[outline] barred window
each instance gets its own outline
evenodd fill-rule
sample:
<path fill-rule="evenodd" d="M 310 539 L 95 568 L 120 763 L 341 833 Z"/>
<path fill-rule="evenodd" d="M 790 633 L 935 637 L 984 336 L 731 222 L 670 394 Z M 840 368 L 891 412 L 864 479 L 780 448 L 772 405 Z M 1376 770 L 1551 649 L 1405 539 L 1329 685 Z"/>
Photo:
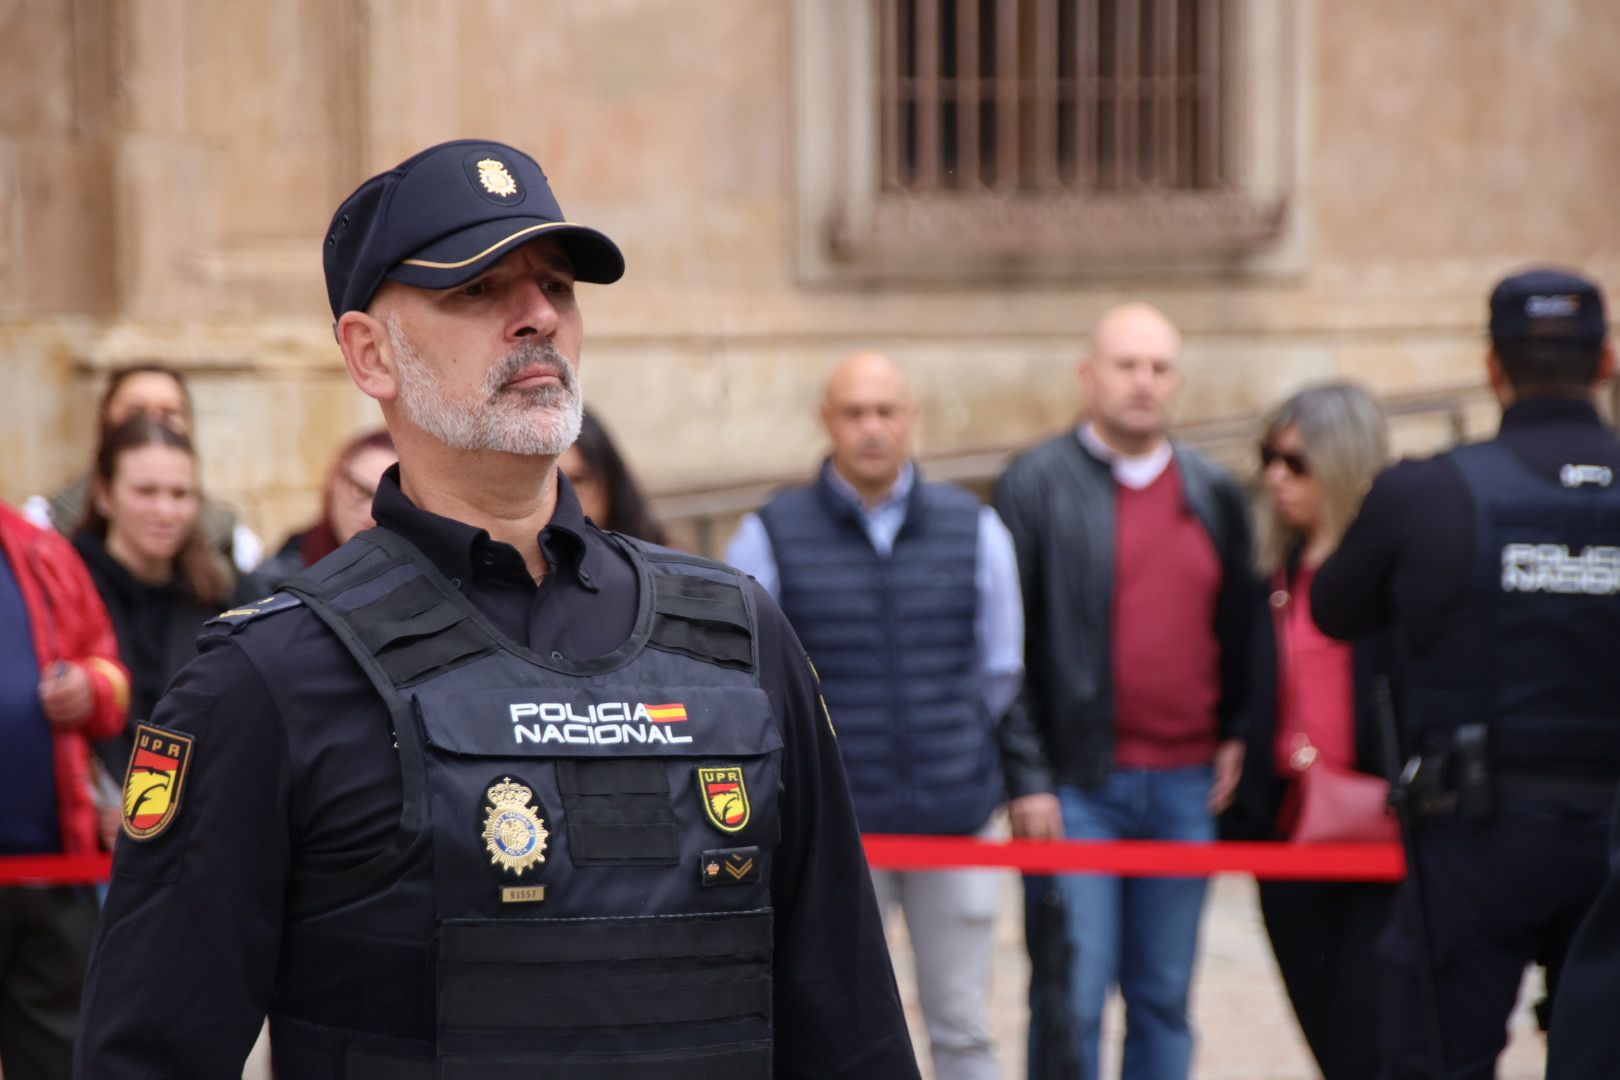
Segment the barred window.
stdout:
<path fill-rule="evenodd" d="M 879 0 L 881 187 L 886 191 L 915 193 L 945 191 L 1104 192 L 1217 189 L 1223 179 L 1223 0 Z"/>
<path fill-rule="evenodd" d="M 1302 258 L 1296 179 L 1308 118 L 1298 86 L 1311 20 L 1294 5 L 1262 0 L 796 0 L 799 268 L 806 281 L 1029 279 L 1150 271 L 1182 275 L 1289 272 Z"/>

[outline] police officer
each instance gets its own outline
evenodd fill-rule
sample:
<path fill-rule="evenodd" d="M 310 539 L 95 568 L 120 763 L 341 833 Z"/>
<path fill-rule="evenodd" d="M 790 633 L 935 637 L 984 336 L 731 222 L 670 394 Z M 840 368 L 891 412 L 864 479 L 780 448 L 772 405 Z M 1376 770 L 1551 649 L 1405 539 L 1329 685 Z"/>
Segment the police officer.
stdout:
<path fill-rule="evenodd" d="M 581 317 L 574 282 L 612 283 L 624 271 L 620 250 L 600 232 L 566 221 L 535 161 L 499 142 L 461 141 L 434 146 L 361 185 L 337 210 L 325 240 L 325 273 L 338 342 L 354 383 L 379 402 L 400 454 L 374 499 L 377 524 L 263 601 L 218 617 L 138 738 L 125 787 L 124 832 L 87 986 L 77 1074 L 91 1078 L 237 1075 L 267 1012 L 278 1076 L 353 1080 L 516 1077 L 603 1080 L 917 1075 L 832 734 L 800 646 L 774 603 L 734 570 L 596 530 L 554 464 L 579 431 Z"/>
<path fill-rule="evenodd" d="M 1492 1077 L 1524 968 L 1540 958 L 1555 983 L 1564 950 L 1604 879 L 1606 826 L 1620 764 L 1620 443 L 1602 426 L 1590 398 L 1612 367 L 1602 300 L 1596 285 L 1570 272 L 1536 268 L 1503 280 L 1490 296 L 1489 382 L 1505 410 L 1497 438 L 1427 459 L 1400 463 L 1378 477 L 1338 551 L 1320 569 L 1312 593 L 1312 612 L 1324 632 L 1351 640 L 1393 623 L 1405 638 L 1411 661 L 1403 713 L 1409 755 L 1402 792 L 1417 814 L 1408 871 L 1385 942 L 1384 1077 Z"/>

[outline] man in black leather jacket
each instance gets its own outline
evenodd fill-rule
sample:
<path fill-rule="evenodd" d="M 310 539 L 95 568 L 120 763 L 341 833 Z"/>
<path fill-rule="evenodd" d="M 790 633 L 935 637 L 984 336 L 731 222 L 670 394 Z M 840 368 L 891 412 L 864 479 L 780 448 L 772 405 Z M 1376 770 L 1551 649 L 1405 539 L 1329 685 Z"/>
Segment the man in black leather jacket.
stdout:
<path fill-rule="evenodd" d="M 1229 801 L 1242 765 L 1237 723 L 1248 673 L 1250 534 L 1245 499 L 1236 481 L 1204 456 L 1168 438 L 1171 409 L 1182 382 L 1179 334 L 1161 312 L 1133 303 L 1107 314 L 1093 332 L 1091 354 L 1078 370 L 1089 404 L 1087 422 L 1022 455 L 999 481 L 993 502 L 1015 539 L 1026 617 L 1026 683 L 1003 728 L 1003 749 L 1014 835 L 1041 838 L 1212 840 L 1215 814 Z M 1204 887 L 1202 879 L 1119 880 L 1089 875 L 1057 879 L 1078 961 L 1068 987 L 1076 1020 L 1069 1038 L 1086 1076 L 1098 1075 L 1099 1016 L 1117 973 L 1131 1019 L 1123 1076 L 1177 1077 L 1188 1071 L 1192 1049 L 1186 1007 Z M 1031 1041 L 1031 1062 L 1050 1059 L 1038 1024 Z M 1051 1014 L 1041 997 L 1050 988 L 1032 987 L 1032 1014 Z"/>

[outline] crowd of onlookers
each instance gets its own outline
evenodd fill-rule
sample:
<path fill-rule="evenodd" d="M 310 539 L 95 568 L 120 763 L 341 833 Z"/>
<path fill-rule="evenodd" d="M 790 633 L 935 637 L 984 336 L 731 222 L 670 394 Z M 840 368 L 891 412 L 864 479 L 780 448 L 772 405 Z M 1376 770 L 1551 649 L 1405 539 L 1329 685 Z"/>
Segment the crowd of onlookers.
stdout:
<path fill-rule="evenodd" d="M 1100 321 L 1079 373 L 1087 419 L 1017 459 L 997 484 L 991 506 L 923 477 L 909 455 L 913 397 L 900 369 L 879 354 L 856 354 L 833 374 L 821 409 L 833 450 L 813 485 L 785 493 L 745 520 L 727 556 L 777 596 L 818 665 L 865 830 L 1058 839 L 1313 839 L 1322 825 L 1309 808 L 1311 784 L 1352 773 L 1381 785 L 1395 762 L 1388 711 L 1393 649 L 1385 636 L 1347 643 L 1323 635 L 1303 600 L 1390 452 L 1378 402 L 1348 381 L 1310 386 L 1267 414 L 1256 450 L 1258 494 L 1169 433 L 1183 376 L 1177 330 L 1154 308 L 1128 304 Z M 191 400 L 179 371 L 145 363 L 113 372 L 98 409 L 97 446 L 85 476 L 0 518 L 0 712 L 11 752 L 0 763 L 12 810 L 0 818 L 0 853 L 86 852 L 114 844 L 131 741 L 215 612 L 262 595 L 368 527 L 376 485 L 397 457 L 386 431 L 362 432 L 343 446 L 325 477 L 318 516 L 270 554 L 230 507 L 202 491 Z M 1027 879 L 1032 1077 L 1100 1076 L 1102 1008 L 1116 989 L 1127 1003 L 1123 1076 L 1165 1079 L 1189 1073 L 1193 1036 L 1187 1016 L 1205 881 L 1081 875 Z M 1263 882 L 1259 892 L 1264 924 L 1303 1033 L 1327 1078 L 1374 1075 L 1378 939 L 1393 897 L 1390 884 Z M 908 921 L 936 1073 L 941 1079 L 999 1076 L 988 1032 L 988 972 L 996 887 L 990 872 L 876 875 L 880 904 Z M 2 947 L 40 951 L 27 965 L 8 964 L 4 993 L 27 1022 L 0 1025 L 0 1056 L 8 1075 L 67 1075 L 77 993 L 96 909 L 85 889 L 0 890 Z M 601 527 L 661 543 L 666 537 L 604 427 L 587 412 L 579 442 L 558 461 L 588 516 Z"/>
<path fill-rule="evenodd" d="M 1380 405 L 1353 382 L 1306 387 L 1270 411 L 1261 425 L 1253 489 L 1169 433 L 1184 378 L 1177 328 L 1152 306 L 1131 303 L 1105 314 L 1078 369 L 1086 418 L 1017 457 L 995 485 L 989 508 L 953 485 L 930 481 L 909 454 L 915 403 L 903 372 L 882 354 L 854 353 L 828 378 L 821 413 L 832 450 L 812 484 L 783 491 L 743 521 L 726 554 L 779 601 L 818 668 L 863 831 L 1108 841 L 1393 839 L 1382 801 L 1395 751 L 1384 734 L 1391 664 L 1388 640 L 1334 641 L 1315 627 L 1307 599 L 1315 570 L 1333 553 L 1390 450 Z M 1026 878 L 1026 935 L 1030 956 L 1028 1072 L 1032 1080 L 1111 1076 L 1110 1057 L 1126 1080 L 1171 1080 L 1191 1074 L 1194 1044 L 1189 1008 L 1206 879 L 1090 873 Z M 1373 1076 L 1377 1070 L 1378 941 L 1395 891 L 1388 883 L 1263 882 L 1263 918 L 1295 1015 L 1328 1080 Z M 934 1075 L 944 1080 L 988 1080 L 1003 1074 L 990 1034 L 987 993 L 998 880 L 991 871 L 874 872 L 884 919 L 905 918 Z M 1322 783 L 1373 791 L 1372 815 L 1356 821 L 1318 806 Z M 1125 1002 L 1125 1037 L 1116 1056 L 1100 1045 L 1105 1004 L 1117 991 Z"/>

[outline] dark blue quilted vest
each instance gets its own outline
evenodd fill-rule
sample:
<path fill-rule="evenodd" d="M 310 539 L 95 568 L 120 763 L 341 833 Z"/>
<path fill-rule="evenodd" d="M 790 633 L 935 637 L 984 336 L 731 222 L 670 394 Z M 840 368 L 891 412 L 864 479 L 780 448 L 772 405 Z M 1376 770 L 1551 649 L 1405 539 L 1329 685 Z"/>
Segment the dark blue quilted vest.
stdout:
<path fill-rule="evenodd" d="M 815 485 L 783 492 L 760 511 L 780 572 L 780 602 L 817 669 L 838 738 L 860 825 L 864 831 L 966 835 L 981 828 L 1003 797 L 993 720 L 986 713 L 978 687 L 975 621 L 978 605 L 975 577 L 980 504 L 970 493 L 950 485 L 915 482 L 905 521 L 889 557 L 877 554 L 855 509 L 832 489 L 825 474 Z"/>

